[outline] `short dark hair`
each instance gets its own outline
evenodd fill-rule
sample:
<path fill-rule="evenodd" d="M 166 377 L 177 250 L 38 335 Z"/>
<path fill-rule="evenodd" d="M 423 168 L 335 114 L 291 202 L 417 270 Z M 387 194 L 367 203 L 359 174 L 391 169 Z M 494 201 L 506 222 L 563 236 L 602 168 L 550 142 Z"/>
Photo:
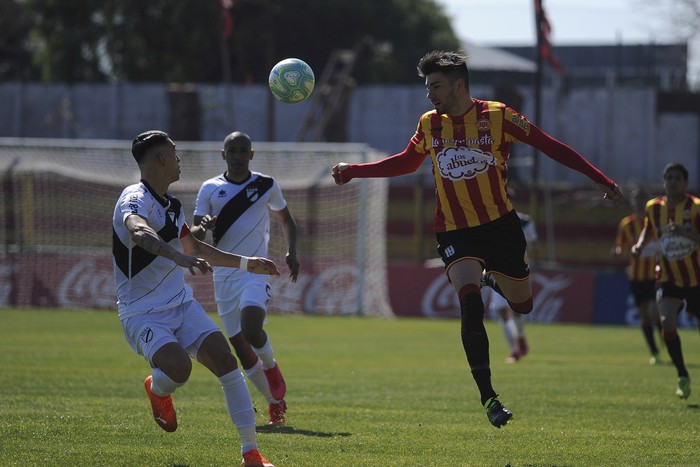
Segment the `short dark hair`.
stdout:
<path fill-rule="evenodd" d="M 663 173 L 663 177 L 665 178 L 667 173 L 671 170 L 676 170 L 680 171 L 685 181 L 687 181 L 689 176 L 688 170 L 680 163 L 676 162 L 671 162 L 665 166 Z"/>
<path fill-rule="evenodd" d="M 445 74 L 450 80 L 463 79 L 467 88 L 469 88 L 469 70 L 467 64 L 468 56 L 461 52 L 435 50 L 424 55 L 419 61 L 417 67 L 419 77 L 425 77 L 431 73 L 440 72 Z"/>
<path fill-rule="evenodd" d="M 132 155 L 139 164 L 148 150 L 158 145 L 164 144 L 169 142 L 170 138 L 168 134 L 159 130 L 149 130 L 137 135 L 132 142 Z"/>

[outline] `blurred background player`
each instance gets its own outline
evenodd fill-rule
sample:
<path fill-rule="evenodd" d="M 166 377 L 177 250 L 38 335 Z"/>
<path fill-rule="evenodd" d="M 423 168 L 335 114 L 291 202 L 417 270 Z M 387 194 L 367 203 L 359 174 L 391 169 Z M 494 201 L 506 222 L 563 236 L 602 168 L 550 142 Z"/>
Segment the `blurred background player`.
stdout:
<path fill-rule="evenodd" d="M 656 303 L 657 264 L 658 248 L 656 240 L 651 240 L 645 245 L 639 254 L 631 255 L 631 250 L 637 241 L 643 228 L 645 207 L 650 195 L 639 187 L 634 190 L 630 199 L 634 212 L 621 220 L 618 227 L 612 254 L 616 256 L 629 255 L 629 263 L 626 270 L 632 296 L 639 315 L 641 329 L 650 353 L 650 364 L 654 365 L 658 363 L 660 357 L 654 334 L 656 328 L 661 335 L 661 325 Z M 663 342 L 662 336 L 659 342 Z"/>
<path fill-rule="evenodd" d="M 224 269 L 249 271 L 258 274 L 279 274 L 275 264 L 267 259 L 242 256 L 227 253 L 198 240 L 191 235 L 180 201 L 167 193 L 169 186 L 180 178 L 180 158 L 170 137 L 162 131 L 154 130 L 139 134 L 132 142 L 132 153 L 140 169 L 141 181 L 125 188 L 116 204 L 113 217 L 113 258 L 118 301 L 117 306 L 125 338 L 135 352 L 145 357 L 153 371 L 144 381 L 145 390 L 150 401 L 154 419 L 161 428 L 169 432 L 175 431 L 178 425 L 171 394 L 186 383 L 192 372 L 191 358 L 195 358 L 220 380 L 230 417 L 240 435 L 243 457 L 241 465 L 273 467 L 259 452 L 256 440 L 255 415 L 247 385 L 225 338 L 214 321 L 205 312 L 184 280 L 184 267 L 194 275 L 197 271 L 208 273 L 211 264 Z"/>
<path fill-rule="evenodd" d="M 297 227 L 280 187 L 272 177 L 249 171 L 249 165 L 254 156 L 250 136 L 241 132 L 233 132 L 224 139 L 221 155 L 226 164 L 226 172 L 203 183 L 197 196 L 193 222 L 192 234 L 203 241 L 208 230 L 212 231 L 214 245 L 228 252 L 249 256 L 267 256 L 270 236 L 269 210 L 280 220 L 287 243 L 286 263 L 290 270 L 289 277 L 295 283 L 300 269 L 296 253 L 297 239 Z M 243 271 L 223 268 L 214 268 L 214 279 L 217 307 L 224 329 L 240 360 L 247 377 L 268 402 L 269 424 L 274 425 L 284 424 L 286 408 L 286 384 L 274 355 L 269 337 L 262 327 L 266 319 L 267 305 L 271 296 L 268 278 Z"/>
<path fill-rule="evenodd" d="M 483 287 L 481 290 L 488 293 L 489 312 L 494 318 L 498 319 L 505 337 L 507 343 L 511 351 L 510 355 L 506 359 L 506 363 L 515 363 L 530 352 L 524 330 L 526 318 L 524 314 L 513 312 L 506 299 L 492 289 Z M 527 244 L 527 251 L 533 251 L 538 240 L 538 236 L 534 222 L 531 217 L 521 212 L 517 212 L 520 222 Z M 526 258 L 526 263 L 530 260 Z"/>
<path fill-rule="evenodd" d="M 662 326 L 663 339 L 678 376 L 676 394 L 679 398 L 687 399 L 691 391 L 689 374 L 684 361 L 680 338 L 677 331 L 677 316 L 686 301 L 686 310 L 695 313 L 700 309 L 700 250 L 697 246 L 700 242 L 700 199 L 688 193 L 688 171 L 682 164 L 673 162 L 665 166 L 663 173 L 664 194 L 647 202 L 643 229 L 638 240 L 632 248 L 632 254 L 640 257 L 646 244 L 654 240 L 658 241 L 660 273 L 657 304 Z"/>

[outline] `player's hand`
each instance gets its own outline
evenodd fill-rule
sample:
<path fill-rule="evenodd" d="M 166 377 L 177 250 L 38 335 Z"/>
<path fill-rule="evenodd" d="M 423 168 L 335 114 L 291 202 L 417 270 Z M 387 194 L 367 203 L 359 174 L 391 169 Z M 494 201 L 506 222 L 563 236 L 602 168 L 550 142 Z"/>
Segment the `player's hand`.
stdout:
<path fill-rule="evenodd" d="M 635 257 L 639 257 L 641 254 L 643 248 L 636 244 L 632 246 L 630 251 L 631 255 Z"/>
<path fill-rule="evenodd" d="M 612 188 L 612 189 L 602 184 L 597 184 L 599 188 L 604 194 L 604 199 L 610 199 L 614 201 L 624 201 L 624 196 L 619 188 L 615 183 Z"/>
<path fill-rule="evenodd" d="M 268 275 L 281 275 L 275 263 L 267 258 L 255 257 L 249 257 L 248 259 L 246 271 L 257 274 Z"/>
<path fill-rule="evenodd" d="M 345 183 L 342 179 L 342 174 L 340 173 L 348 168 L 348 164 L 343 162 L 336 164 L 332 169 L 332 173 L 331 173 L 334 180 L 337 185 L 342 185 Z"/>
<path fill-rule="evenodd" d="M 287 265 L 290 271 L 289 276 L 292 282 L 296 282 L 297 280 L 300 265 L 297 258 L 295 254 L 287 253 L 285 260 Z"/>
<path fill-rule="evenodd" d="M 214 229 L 216 223 L 217 217 L 218 216 L 205 215 L 201 220 L 199 225 L 206 230 L 210 230 Z"/>
<path fill-rule="evenodd" d="M 197 257 L 193 256 L 181 255 L 176 262 L 179 266 L 184 267 L 188 269 L 192 275 L 196 275 L 198 269 L 202 274 L 206 274 L 207 272 L 212 271 L 210 264 L 204 259 Z"/>

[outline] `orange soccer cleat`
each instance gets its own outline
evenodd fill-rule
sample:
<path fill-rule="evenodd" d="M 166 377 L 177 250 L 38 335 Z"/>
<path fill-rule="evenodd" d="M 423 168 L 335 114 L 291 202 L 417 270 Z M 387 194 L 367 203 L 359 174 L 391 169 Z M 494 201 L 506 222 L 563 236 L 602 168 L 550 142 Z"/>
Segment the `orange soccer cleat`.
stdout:
<path fill-rule="evenodd" d="M 245 467 L 273 467 L 275 466 L 262 456 L 257 449 L 253 449 L 243 454 L 241 465 Z"/>
<path fill-rule="evenodd" d="M 171 395 L 163 396 L 159 396 L 153 393 L 151 390 L 152 375 L 149 375 L 144 382 L 145 389 L 150 401 L 154 418 L 157 424 L 163 429 L 168 432 L 174 432 L 177 428 L 177 421 L 175 409 L 174 409 Z"/>

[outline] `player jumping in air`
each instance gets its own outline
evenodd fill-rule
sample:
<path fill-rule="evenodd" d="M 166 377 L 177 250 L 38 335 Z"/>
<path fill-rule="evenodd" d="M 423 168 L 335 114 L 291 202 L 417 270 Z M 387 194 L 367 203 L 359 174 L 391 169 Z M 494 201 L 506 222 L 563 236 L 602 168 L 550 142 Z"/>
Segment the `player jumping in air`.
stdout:
<path fill-rule="evenodd" d="M 616 184 L 570 147 L 551 137 L 514 110 L 499 102 L 475 99 L 470 95 L 467 56 L 458 52 L 434 51 L 422 57 L 418 64 L 418 74 L 425 79 L 427 97 L 435 108 L 420 117 L 415 134 L 402 152 L 376 162 L 361 164 L 339 163 L 332 168 L 332 176 L 337 184 L 342 185 L 354 178 L 399 176 L 416 171 L 427 156 L 431 159 L 436 191 L 436 210 L 434 225 L 439 253 L 443 260 L 448 278 L 458 295 L 461 309 L 461 338 L 471 372 L 490 423 L 499 428 L 512 419 L 512 413 L 501 404 L 491 382 L 488 338 L 484 325 L 484 305 L 480 292 L 480 280 L 484 270 L 494 277 L 497 289 L 504 295 L 513 311 L 527 315 L 532 309 L 533 301 L 528 265 L 525 259 L 526 243 L 519 219 L 507 195 L 507 167 L 511 143 L 521 141 L 538 149 L 551 158 L 589 177 L 604 193 L 604 197 L 620 201 L 623 197 Z"/>

